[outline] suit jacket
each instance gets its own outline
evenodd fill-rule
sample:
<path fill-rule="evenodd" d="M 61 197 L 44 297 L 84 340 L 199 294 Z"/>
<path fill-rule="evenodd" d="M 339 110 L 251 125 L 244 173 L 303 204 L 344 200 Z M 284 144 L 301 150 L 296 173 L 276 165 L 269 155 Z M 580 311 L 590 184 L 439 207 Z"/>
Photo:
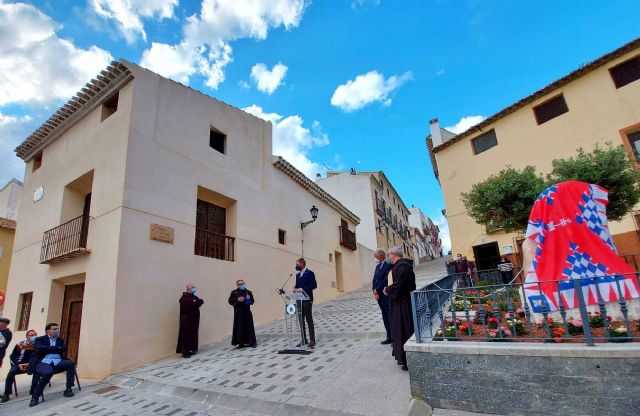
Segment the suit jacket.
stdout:
<path fill-rule="evenodd" d="M 59 354 L 63 359 L 66 358 L 67 347 L 65 342 L 62 338 L 58 337 L 56 341 L 56 346 L 51 347 L 48 335 L 44 335 L 36 338 L 34 345 L 35 350 L 31 357 L 28 369 L 28 374 L 33 374 L 38 364 L 49 354 Z"/>
<path fill-rule="evenodd" d="M 309 301 L 312 302 L 313 300 L 313 290 L 317 288 L 317 284 L 314 272 L 306 268 L 304 273 L 301 278 L 299 271 L 296 275 L 295 288 L 299 288 L 304 290 L 309 297 Z"/>
<path fill-rule="evenodd" d="M 16 344 L 10 356 L 10 361 L 11 365 L 27 364 L 31 362 L 30 361 L 34 351 L 34 348 L 23 349 L 26 342 L 23 341 L 17 344 Z M 23 350 L 24 349 L 24 353 L 22 356 L 22 358 L 20 357 Z"/>
<path fill-rule="evenodd" d="M 388 274 L 392 267 L 392 265 L 388 263 L 383 261 L 383 262 L 378 264 L 375 269 L 373 278 L 372 283 L 372 290 L 376 290 L 379 295 L 386 296 L 383 294 L 383 290 L 387 285 L 388 281 L 387 280 Z"/>

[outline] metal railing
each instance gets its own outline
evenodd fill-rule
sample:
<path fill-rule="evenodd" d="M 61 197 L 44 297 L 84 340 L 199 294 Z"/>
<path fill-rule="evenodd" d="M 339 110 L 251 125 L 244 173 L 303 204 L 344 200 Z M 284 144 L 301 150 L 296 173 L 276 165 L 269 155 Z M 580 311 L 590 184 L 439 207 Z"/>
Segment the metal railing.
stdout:
<path fill-rule="evenodd" d="M 71 257 L 75 254 L 86 252 L 89 221 L 89 217 L 83 215 L 73 219 L 45 232 L 43 235 L 40 258 L 40 263 L 49 263 L 66 258 Z"/>
<path fill-rule="evenodd" d="M 195 255 L 198 255 L 233 262 L 234 260 L 235 238 L 221 234 L 216 233 L 200 228 L 196 228 L 195 251 Z"/>
<path fill-rule="evenodd" d="M 355 232 L 351 231 L 346 227 L 339 226 L 340 241 L 340 245 L 345 247 L 354 251 L 357 249 L 356 235 Z"/>
<path fill-rule="evenodd" d="M 640 286 L 640 272 L 626 275 L 606 275 L 587 278 L 531 283 L 516 282 L 518 275 L 510 283 L 472 287 L 460 285 L 459 277 L 451 274 L 437 282 L 418 289 L 412 293 L 412 302 L 416 342 L 453 341 L 582 342 L 592 346 L 597 342 L 617 342 L 640 341 L 640 315 L 638 311 L 640 300 L 634 299 L 635 305 L 630 309 L 630 299 Z"/>
<path fill-rule="evenodd" d="M 386 214 L 386 206 L 385 202 L 382 198 L 378 197 L 377 199 L 376 197 L 376 209 L 379 215 L 383 217 L 384 218 Z"/>

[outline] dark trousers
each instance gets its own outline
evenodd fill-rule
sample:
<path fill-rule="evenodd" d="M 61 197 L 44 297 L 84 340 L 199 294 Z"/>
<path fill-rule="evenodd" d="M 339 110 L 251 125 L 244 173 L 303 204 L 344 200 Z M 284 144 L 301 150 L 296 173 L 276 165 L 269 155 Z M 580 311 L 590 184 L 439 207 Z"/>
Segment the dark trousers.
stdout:
<path fill-rule="evenodd" d="M 382 316 L 383 322 L 387 335 L 387 339 L 391 339 L 390 323 L 389 316 L 389 300 L 387 296 L 383 294 L 380 294 L 377 302 L 380 308 Z"/>
<path fill-rule="evenodd" d="M 302 335 L 303 340 L 303 344 L 307 344 L 307 339 L 305 325 L 305 320 L 309 330 L 309 340 L 315 342 L 315 332 L 312 314 L 312 302 L 308 301 L 298 302 L 298 307 L 301 312 L 298 316 L 300 324 Z"/>
<path fill-rule="evenodd" d="M 9 395 L 12 393 L 12 389 L 16 375 L 26 374 L 26 370 L 22 372 L 16 365 L 12 365 L 7 375 L 5 382 L 5 386 L 4 395 Z M 34 388 L 37 381 L 37 377 L 32 377 L 32 381 L 30 389 L 30 395 L 33 395 Z"/>
<path fill-rule="evenodd" d="M 37 364 L 36 373 L 39 378 L 37 385 L 32 395 L 39 398 L 42 394 L 46 385 L 48 384 L 54 373 L 59 372 L 66 371 L 66 388 L 68 389 L 74 386 L 75 367 L 72 361 L 63 359 L 56 365 L 41 363 Z"/>

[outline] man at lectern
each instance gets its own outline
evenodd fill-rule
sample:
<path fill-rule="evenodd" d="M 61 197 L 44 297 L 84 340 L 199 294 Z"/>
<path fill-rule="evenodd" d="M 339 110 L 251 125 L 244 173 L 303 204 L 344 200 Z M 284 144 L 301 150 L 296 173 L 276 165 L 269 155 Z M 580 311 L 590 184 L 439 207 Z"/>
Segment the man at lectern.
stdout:
<path fill-rule="evenodd" d="M 232 338 L 232 345 L 242 348 L 248 345 L 254 349 L 257 345 L 252 313 L 250 307 L 255 301 L 253 294 L 247 287 L 245 281 L 241 279 L 236 281 L 237 289 L 232 291 L 228 301 L 234 308 L 234 316 Z"/>
<path fill-rule="evenodd" d="M 306 262 L 304 258 L 299 258 L 296 262 L 296 266 L 295 267 L 297 271 L 294 291 L 301 289 L 308 295 L 309 299 L 308 301 L 301 301 L 298 306 L 301 310 L 299 316 L 303 337 L 303 343 L 307 345 L 307 339 L 305 327 L 305 320 L 309 330 L 309 338 L 308 347 L 312 348 L 316 345 L 315 338 L 315 333 L 312 314 L 313 290 L 317 288 L 317 284 L 314 272 L 306 268 Z"/>

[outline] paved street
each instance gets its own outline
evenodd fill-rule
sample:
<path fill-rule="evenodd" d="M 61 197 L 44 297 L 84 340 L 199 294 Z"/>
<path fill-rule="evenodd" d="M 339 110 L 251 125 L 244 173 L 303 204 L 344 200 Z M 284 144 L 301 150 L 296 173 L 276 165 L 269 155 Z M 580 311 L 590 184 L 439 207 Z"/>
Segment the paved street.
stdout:
<path fill-rule="evenodd" d="M 408 373 L 401 371 L 390 352 L 390 347 L 378 343 L 385 336 L 378 308 L 366 288 L 317 307 L 314 312 L 318 344 L 313 354 L 306 356 L 278 355 L 277 350 L 287 347 L 283 323 L 279 322 L 259 328 L 257 332 L 259 348 L 235 350 L 227 340 L 201 349 L 200 353 L 190 359 L 174 357 L 112 377 L 102 382 L 87 382 L 73 400 L 62 397 L 63 380 L 58 376 L 47 393 L 47 401 L 34 409 L 27 408 L 28 398 L 23 395 L 0 408 L 1 414 L 50 416 L 94 415 L 98 416 L 141 415 L 185 416 L 211 415 L 403 415 L 410 399 Z M 442 260 L 417 269 L 419 282 L 441 274 Z"/>

